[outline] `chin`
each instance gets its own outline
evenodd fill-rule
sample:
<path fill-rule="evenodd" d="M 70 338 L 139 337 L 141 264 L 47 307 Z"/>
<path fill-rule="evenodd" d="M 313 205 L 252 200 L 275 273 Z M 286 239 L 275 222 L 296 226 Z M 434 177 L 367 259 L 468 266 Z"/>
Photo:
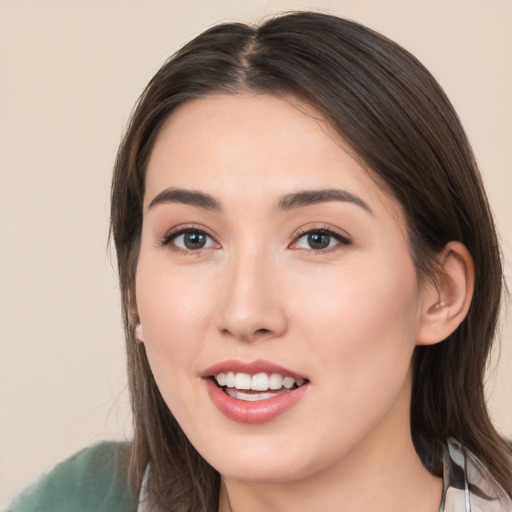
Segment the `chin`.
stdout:
<path fill-rule="evenodd" d="M 223 443 L 216 443 L 216 447 L 212 446 L 211 439 L 192 440 L 193 444 L 204 459 L 224 477 L 240 481 L 261 482 L 282 482 L 291 481 L 305 477 L 311 472 L 310 457 L 302 450 L 293 448 L 303 446 L 302 442 L 289 440 L 287 444 L 277 439 L 265 440 L 246 435 L 238 442 L 231 436 L 231 442 L 226 442 L 229 436 L 226 432 Z"/>
<path fill-rule="evenodd" d="M 268 463 L 256 465 L 254 464 L 231 464 L 227 463 L 218 465 L 216 468 L 224 478 L 243 482 L 258 483 L 284 483 L 297 481 L 311 476 L 307 470 L 299 467 L 287 465 L 281 462 L 274 464 Z"/>

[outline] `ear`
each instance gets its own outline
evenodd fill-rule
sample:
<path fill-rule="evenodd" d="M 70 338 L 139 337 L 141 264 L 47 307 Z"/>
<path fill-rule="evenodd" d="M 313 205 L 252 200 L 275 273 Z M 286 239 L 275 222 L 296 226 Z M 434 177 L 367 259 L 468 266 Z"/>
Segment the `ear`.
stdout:
<path fill-rule="evenodd" d="M 441 267 L 438 272 L 435 279 L 435 285 L 426 285 L 417 338 L 417 345 L 430 345 L 441 342 L 454 332 L 467 315 L 472 299 L 474 287 L 474 267 L 472 258 L 466 247 L 460 242 L 453 241 L 448 243 L 440 256 Z"/>

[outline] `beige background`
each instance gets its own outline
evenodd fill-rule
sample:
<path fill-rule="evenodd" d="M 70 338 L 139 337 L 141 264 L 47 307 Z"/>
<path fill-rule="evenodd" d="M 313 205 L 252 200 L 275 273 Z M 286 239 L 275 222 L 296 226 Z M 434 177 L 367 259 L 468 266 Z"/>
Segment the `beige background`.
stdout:
<path fill-rule="evenodd" d="M 43 470 L 82 447 L 105 438 L 122 438 L 130 435 L 130 420 L 125 389 L 124 354 L 116 279 L 107 251 L 109 185 L 111 169 L 119 138 L 137 95 L 165 58 L 195 34 L 217 22 L 232 20 L 256 21 L 266 14 L 301 8 L 322 9 L 361 21 L 403 44 L 427 65 L 452 99 L 472 140 L 501 232 L 510 288 L 512 251 L 512 0 L 350 0 L 307 2 L 298 1 L 228 0 L 147 1 L 119 0 L 0 0 L 0 458 L 0 506 Z M 497 371 L 490 373 L 491 410 L 501 432 L 512 436 L 512 321 L 504 322 L 501 360 Z"/>

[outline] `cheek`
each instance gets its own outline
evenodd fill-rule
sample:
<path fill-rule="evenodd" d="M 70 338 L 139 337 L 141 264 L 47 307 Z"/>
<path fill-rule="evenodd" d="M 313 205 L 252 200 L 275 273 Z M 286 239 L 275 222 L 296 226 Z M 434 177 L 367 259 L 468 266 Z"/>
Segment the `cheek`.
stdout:
<path fill-rule="evenodd" d="M 402 415 L 406 415 L 409 408 L 410 394 L 410 363 L 415 344 L 414 330 L 417 295 L 414 272 L 408 276 L 397 277 L 398 273 L 384 273 L 380 272 L 352 273 L 347 271 L 334 287 L 330 279 L 320 287 L 322 294 L 299 293 L 294 296 L 301 313 L 297 320 L 302 337 L 308 339 L 308 361 L 319 380 L 315 383 L 316 391 L 324 400 L 313 403 L 308 428 L 319 430 L 320 435 L 331 440 L 330 449 L 344 451 L 351 442 L 355 442 L 392 411 L 400 410 Z M 329 406 L 332 423 L 315 420 L 324 416 L 326 402 Z"/>
<path fill-rule="evenodd" d="M 145 337 L 151 342 L 165 339 L 194 338 L 196 332 L 200 332 L 203 328 L 212 306 L 212 298 L 215 293 L 212 289 L 211 282 L 201 269 L 191 272 L 189 268 L 182 270 L 176 267 L 172 268 L 165 262 L 165 258 L 158 258 L 142 253 L 138 263 L 136 283 L 136 296 L 138 313 L 144 326 Z"/>
<path fill-rule="evenodd" d="M 153 375 L 168 405 L 172 408 L 174 404 L 173 391 L 184 378 L 196 378 L 198 370 L 196 364 L 211 316 L 212 298 L 213 294 L 205 279 L 182 275 L 178 272 L 170 272 L 165 266 L 161 267 L 141 257 L 138 268 L 136 286 L 137 308 L 144 331 L 144 344 Z"/>
<path fill-rule="evenodd" d="M 297 286 L 294 296 L 297 318 L 301 331 L 306 333 L 313 347 L 312 356 L 316 366 L 324 372 L 328 371 L 335 375 L 338 386 L 345 396 L 360 399 L 362 394 L 367 395 L 376 394 L 387 389 L 400 386 L 406 377 L 414 348 L 419 295 L 414 268 L 409 264 L 383 265 L 382 260 L 379 265 L 365 265 L 355 268 L 347 268 L 344 272 L 316 282 L 316 288 Z"/>

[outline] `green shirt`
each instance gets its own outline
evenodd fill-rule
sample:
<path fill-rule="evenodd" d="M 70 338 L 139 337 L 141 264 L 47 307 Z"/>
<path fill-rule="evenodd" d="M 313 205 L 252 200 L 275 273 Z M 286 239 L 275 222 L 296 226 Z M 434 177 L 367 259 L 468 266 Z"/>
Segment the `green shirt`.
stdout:
<path fill-rule="evenodd" d="M 138 507 L 129 490 L 127 470 L 130 447 L 128 443 L 103 442 L 97 445 L 84 449 L 58 465 L 49 473 L 21 494 L 9 507 L 5 512 L 135 512 Z"/>

